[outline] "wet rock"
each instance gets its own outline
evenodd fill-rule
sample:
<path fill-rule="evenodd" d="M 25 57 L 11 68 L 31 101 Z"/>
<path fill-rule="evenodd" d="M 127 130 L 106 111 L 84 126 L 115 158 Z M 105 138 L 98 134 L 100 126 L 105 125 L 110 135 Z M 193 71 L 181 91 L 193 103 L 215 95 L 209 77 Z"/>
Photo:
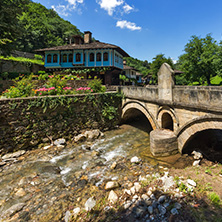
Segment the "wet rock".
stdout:
<path fill-rule="evenodd" d="M 117 165 L 117 163 L 115 162 L 113 162 L 110 168 L 111 169 L 115 169 Z"/>
<path fill-rule="evenodd" d="M 152 206 L 155 210 L 156 207 L 157 209 L 158 203 L 157 201 L 153 201 Z"/>
<path fill-rule="evenodd" d="M 4 166 L 5 164 L 6 166 L 6 162 L 0 162 L 0 167 Z"/>
<path fill-rule="evenodd" d="M 172 208 L 170 212 L 172 212 L 170 213 L 174 215 L 178 214 L 178 212 L 176 208 Z"/>
<path fill-rule="evenodd" d="M 117 188 L 120 186 L 118 182 L 116 181 L 110 181 L 108 182 L 107 182 L 105 186 L 105 190 L 109 190 Z"/>
<path fill-rule="evenodd" d="M 95 199 L 91 197 L 86 201 L 85 205 L 85 209 L 86 211 L 90 211 L 96 204 L 96 200 L 93 200 Z"/>
<path fill-rule="evenodd" d="M 73 138 L 74 142 L 81 142 L 85 140 L 86 138 L 87 137 L 83 134 L 80 134 L 78 135 Z"/>
<path fill-rule="evenodd" d="M 26 193 L 24 189 L 22 188 L 20 188 L 16 191 L 15 196 L 20 197 L 22 197 L 26 195 Z"/>
<path fill-rule="evenodd" d="M 90 140 L 96 139 L 100 136 L 100 132 L 97 128 L 96 130 L 86 131 L 84 134 L 86 138 Z"/>
<path fill-rule="evenodd" d="M 12 206 L 3 213 L 3 217 L 10 217 L 14 215 L 16 213 L 20 211 L 24 208 L 25 204 L 26 203 L 20 203 L 16 204 Z"/>
<path fill-rule="evenodd" d="M 111 190 L 108 197 L 108 200 L 113 204 L 117 202 L 118 198 L 117 194 L 112 190 Z"/>
<path fill-rule="evenodd" d="M 183 206 L 179 203 L 177 201 L 174 205 L 174 207 L 177 209 L 179 209 Z"/>
<path fill-rule="evenodd" d="M 85 179 L 81 179 L 83 180 L 80 180 L 77 182 L 78 188 L 83 188 L 87 185 L 88 181 Z"/>
<path fill-rule="evenodd" d="M 132 210 L 135 212 L 135 217 L 138 218 L 142 217 L 142 216 L 146 210 L 142 207 L 136 207 Z"/>
<path fill-rule="evenodd" d="M 158 208 L 160 214 L 162 215 L 166 214 L 166 208 L 161 205 L 159 205 Z"/>
<path fill-rule="evenodd" d="M 192 186 L 195 187 L 196 187 L 196 182 L 190 179 L 187 179 L 187 183 Z"/>
<path fill-rule="evenodd" d="M 71 218 L 71 212 L 70 211 L 66 211 L 65 216 L 64 218 L 65 222 L 69 222 Z"/>
<path fill-rule="evenodd" d="M 51 145 L 44 146 L 43 149 L 46 150 L 53 147 L 52 143 Z"/>
<path fill-rule="evenodd" d="M 202 153 L 195 151 L 194 151 L 190 154 L 192 154 L 194 159 L 197 160 L 199 160 L 203 158 L 203 157 Z"/>
<path fill-rule="evenodd" d="M 167 196 L 163 195 L 158 198 L 158 202 L 161 204 L 165 202 L 166 198 L 166 197 Z"/>
<path fill-rule="evenodd" d="M 66 140 L 63 138 L 59 138 L 61 139 L 58 139 L 53 142 L 55 146 L 64 145 L 66 144 Z"/>
<path fill-rule="evenodd" d="M 16 158 L 26 153 L 26 151 L 24 150 L 19 150 L 19 151 L 12 153 L 4 154 L 6 155 L 2 156 L 2 160 L 4 160 L 12 158 Z"/>
<path fill-rule="evenodd" d="M 151 214 L 153 214 L 153 206 L 149 206 L 148 208 L 148 212 Z"/>
<path fill-rule="evenodd" d="M 134 163 L 139 164 L 141 162 L 140 158 L 136 157 L 138 156 L 133 156 L 135 157 L 132 157 L 130 161 L 132 162 L 130 163 Z"/>

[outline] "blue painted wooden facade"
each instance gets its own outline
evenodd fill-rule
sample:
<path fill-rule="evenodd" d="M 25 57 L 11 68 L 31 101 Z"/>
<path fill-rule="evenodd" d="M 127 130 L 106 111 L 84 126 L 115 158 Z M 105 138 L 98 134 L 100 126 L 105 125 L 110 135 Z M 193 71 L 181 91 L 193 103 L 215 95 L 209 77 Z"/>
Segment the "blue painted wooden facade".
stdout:
<path fill-rule="evenodd" d="M 123 57 L 117 50 L 113 49 L 77 49 L 73 50 L 61 50 L 45 51 L 45 67 L 50 69 L 61 68 L 83 68 L 104 67 L 113 67 L 121 69 L 123 69 Z"/>

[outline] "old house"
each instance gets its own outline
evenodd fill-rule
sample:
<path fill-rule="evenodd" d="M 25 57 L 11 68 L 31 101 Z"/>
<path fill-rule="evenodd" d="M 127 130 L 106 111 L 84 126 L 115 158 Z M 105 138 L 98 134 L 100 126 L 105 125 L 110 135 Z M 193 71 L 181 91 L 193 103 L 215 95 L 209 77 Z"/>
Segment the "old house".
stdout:
<path fill-rule="evenodd" d="M 103 84 L 107 84 L 112 85 L 119 84 L 119 75 L 123 68 L 123 57 L 129 57 L 129 55 L 122 49 L 118 46 L 111 44 L 104 43 L 99 41 L 92 41 L 92 33 L 87 30 L 84 34 L 84 39 L 82 36 L 78 35 L 71 37 L 68 45 L 66 45 L 36 50 L 41 53 L 44 53 L 45 57 L 45 68 L 50 71 L 58 71 L 66 69 L 103 68 L 108 68 L 102 71 L 104 72 L 97 73 L 102 80 L 103 80 Z"/>

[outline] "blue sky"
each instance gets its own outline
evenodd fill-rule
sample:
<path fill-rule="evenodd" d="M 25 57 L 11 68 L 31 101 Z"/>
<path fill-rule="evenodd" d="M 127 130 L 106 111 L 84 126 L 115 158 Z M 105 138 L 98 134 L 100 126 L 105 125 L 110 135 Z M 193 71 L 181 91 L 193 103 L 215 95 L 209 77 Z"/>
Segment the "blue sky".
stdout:
<path fill-rule="evenodd" d="M 119 46 L 127 52 L 132 57 L 151 62 L 153 57 L 162 52 L 166 57 L 170 57 L 175 61 L 182 54 L 185 46 L 192 35 L 204 37 L 210 32 L 213 38 L 219 42 L 222 40 L 222 0 L 33 0 L 48 8 L 52 8 L 64 19 L 69 21 L 83 32 L 86 31 L 91 31 L 94 38 L 103 42 L 114 44 Z"/>

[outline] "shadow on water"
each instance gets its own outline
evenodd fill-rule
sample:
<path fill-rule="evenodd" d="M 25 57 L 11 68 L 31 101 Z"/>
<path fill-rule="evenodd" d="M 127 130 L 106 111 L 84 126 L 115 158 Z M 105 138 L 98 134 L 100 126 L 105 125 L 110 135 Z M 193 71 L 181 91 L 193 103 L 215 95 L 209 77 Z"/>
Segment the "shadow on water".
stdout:
<path fill-rule="evenodd" d="M 183 150 L 183 153 L 191 154 L 194 150 L 202 153 L 204 157 L 205 158 L 211 161 L 218 162 L 222 163 L 222 130 L 210 129 L 209 130 L 205 130 L 197 133 L 192 136 L 187 142 Z"/>

